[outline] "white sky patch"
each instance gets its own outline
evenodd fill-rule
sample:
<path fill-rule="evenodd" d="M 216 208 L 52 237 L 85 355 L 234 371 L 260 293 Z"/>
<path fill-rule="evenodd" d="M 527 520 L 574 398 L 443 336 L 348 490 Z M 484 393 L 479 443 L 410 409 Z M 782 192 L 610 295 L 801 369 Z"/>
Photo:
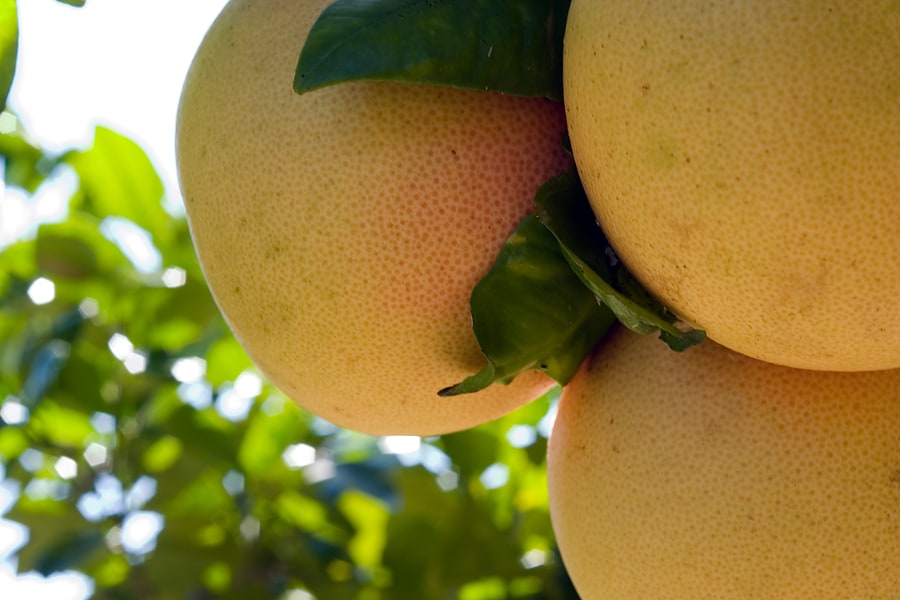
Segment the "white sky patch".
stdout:
<path fill-rule="evenodd" d="M 536 428 L 538 434 L 545 439 L 549 437 L 554 425 L 558 409 L 558 400 L 551 405 L 549 410 L 539 422 Z"/>
<path fill-rule="evenodd" d="M 96 317 L 99 313 L 99 304 L 94 298 L 85 298 L 79 305 L 79 313 L 86 319 L 90 319 Z"/>
<path fill-rule="evenodd" d="M 289 468 L 294 469 L 304 468 L 313 464 L 316 460 L 317 452 L 315 448 L 307 444 L 299 443 L 287 447 L 282 454 L 282 458 L 284 462 Z"/>
<path fill-rule="evenodd" d="M 153 478 L 142 474 L 125 495 L 125 505 L 130 510 L 136 510 L 141 508 L 155 496 L 157 489 L 157 481 Z"/>
<path fill-rule="evenodd" d="M 119 333 L 114 333 L 107 342 L 108 347 L 114 356 L 120 360 L 124 360 L 130 353 L 134 351 L 134 345 L 126 336 Z"/>
<path fill-rule="evenodd" d="M 143 352 L 135 351 L 126 356 L 122 362 L 128 372 L 135 375 L 142 373 L 146 370 L 148 358 Z"/>
<path fill-rule="evenodd" d="M 164 285 L 169 288 L 176 288 L 184 286 L 187 280 L 187 273 L 182 267 L 168 267 L 162 274 L 161 278 Z"/>
<path fill-rule="evenodd" d="M 205 381 L 198 381 L 191 383 L 183 383 L 178 386 L 177 391 L 177 395 L 182 401 L 198 410 L 201 410 L 211 406 L 213 398 L 213 389 L 211 384 Z"/>
<path fill-rule="evenodd" d="M 193 383 L 201 380 L 206 373 L 207 363 L 203 358 L 197 357 L 189 357 L 176 360 L 171 368 L 172 376 L 178 381 L 182 383 Z"/>
<path fill-rule="evenodd" d="M 244 475 L 237 471 L 233 470 L 229 470 L 223 477 L 222 484 L 225 490 L 232 496 L 236 495 L 243 492 L 245 487 L 245 479 Z"/>
<path fill-rule="evenodd" d="M 28 448 L 19 456 L 18 460 L 22 467 L 27 471 L 33 473 L 39 470 L 43 466 L 44 460 L 44 454 L 41 452 L 33 448 Z"/>
<path fill-rule="evenodd" d="M 396 435 L 382 437 L 378 442 L 378 446 L 381 451 L 386 454 L 398 454 L 396 455 L 410 454 L 418 451 L 421 446 L 421 438 L 418 436 L 410 436 Z"/>
<path fill-rule="evenodd" d="M 233 385 L 235 392 L 245 398 L 252 399 L 258 397 L 262 391 L 263 383 L 260 377 L 253 373 L 248 371 L 244 371 L 238 376 Z"/>
<path fill-rule="evenodd" d="M 239 393 L 233 387 L 223 387 L 216 399 L 215 406 L 217 412 L 226 419 L 233 422 L 238 422 L 244 420 L 247 416 L 253 404 L 253 400 Z"/>
<path fill-rule="evenodd" d="M 496 489 L 505 485 L 509 480 L 509 467 L 503 463 L 494 463 L 485 469 L 482 473 L 479 479 L 486 489 Z"/>
<path fill-rule="evenodd" d="M 64 456 L 58 459 L 54 465 L 54 469 L 60 477 L 67 480 L 74 479 L 78 473 L 78 465 L 74 459 Z"/>
<path fill-rule="evenodd" d="M 28 296 L 35 305 L 44 305 L 52 302 L 55 298 L 55 285 L 51 280 L 41 277 L 32 282 L 27 291 Z"/>
<path fill-rule="evenodd" d="M 28 408 L 13 396 L 9 396 L 0 407 L 0 417 L 7 425 L 20 425 L 26 423 L 29 417 L 29 412 Z"/>
<path fill-rule="evenodd" d="M 121 546 L 127 553 L 139 555 L 145 554 L 155 549 L 157 537 L 164 527 L 164 517 L 159 513 L 147 511 L 136 511 L 127 515 L 123 521 L 121 531 Z"/>
<path fill-rule="evenodd" d="M 96 412 L 90 417 L 91 424 L 95 431 L 101 434 L 108 435 L 115 434 L 117 422 L 115 417 L 110 414 L 102 412 Z"/>
<path fill-rule="evenodd" d="M 547 554 L 545 551 L 538 549 L 532 549 L 524 554 L 521 559 L 521 564 L 527 569 L 531 569 L 539 567 L 543 565 L 547 562 Z"/>
<path fill-rule="evenodd" d="M 506 435 L 507 440 L 513 447 L 520 448 L 524 448 L 532 445 L 537 439 L 537 432 L 535 428 L 531 426 L 522 424 L 518 424 L 510 428 Z"/>
<path fill-rule="evenodd" d="M 97 468 L 106 465 L 108 460 L 108 448 L 105 446 L 95 442 L 92 442 L 85 450 L 83 454 L 86 462 L 93 468 Z"/>
<path fill-rule="evenodd" d="M 162 264 L 162 259 L 158 250 L 154 245 L 150 236 L 145 230 L 128 220 L 115 217 L 108 217 L 100 224 L 100 231 L 111 241 L 116 244 L 125 255 L 139 271 L 146 273 L 154 272 L 160 269 Z"/>
<path fill-rule="evenodd" d="M 227 0 L 204 0 L 198 3 L 179 0 L 92 0 L 77 10 L 53 0 L 29 0 L 18 4 L 20 27 L 20 61 L 10 99 L 12 110 L 22 117 L 30 132 L 43 144 L 57 151 L 90 143 L 95 122 L 107 125 L 133 138 L 146 148 L 168 187 L 174 192 L 177 187 L 174 151 L 174 123 L 184 77 L 204 34 Z M 47 48 L 65 48 L 66 52 L 49 52 Z M 166 32 L 164 45 L 158 40 L 161 31 Z M 59 94 L 58 90 L 74 90 L 78 93 Z"/>

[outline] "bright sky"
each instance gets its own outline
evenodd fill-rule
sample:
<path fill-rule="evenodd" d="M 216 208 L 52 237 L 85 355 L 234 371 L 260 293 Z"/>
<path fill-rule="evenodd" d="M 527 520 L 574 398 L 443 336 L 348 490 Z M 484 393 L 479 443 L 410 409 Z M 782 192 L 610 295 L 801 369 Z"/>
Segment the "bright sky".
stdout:
<path fill-rule="evenodd" d="M 101 123 L 125 134 L 144 146 L 166 182 L 171 198 L 177 198 L 174 152 L 174 123 L 181 84 L 200 39 L 227 0 L 88 0 L 84 8 L 73 8 L 53 0 L 19 0 L 18 5 L 20 25 L 19 64 L 9 104 L 37 140 L 52 151 L 89 144 L 94 126 Z M 0 518 L 0 596 L 5 600 L 46 597 L 58 600 L 81 600 L 90 594 L 84 582 L 68 576 L 45 579 L 34 576 L 15 578 L 1 559 L 22 534 Z M 0 218 L 8 222 L 35 214 L 35 206 L 10 196 L 1 200 Z M 8 508 L 0 485 L 0 516 Z M 0 221 L 0 241 L 5 225 Z M 11 210 L 29 214 L 12 215 Z"/>

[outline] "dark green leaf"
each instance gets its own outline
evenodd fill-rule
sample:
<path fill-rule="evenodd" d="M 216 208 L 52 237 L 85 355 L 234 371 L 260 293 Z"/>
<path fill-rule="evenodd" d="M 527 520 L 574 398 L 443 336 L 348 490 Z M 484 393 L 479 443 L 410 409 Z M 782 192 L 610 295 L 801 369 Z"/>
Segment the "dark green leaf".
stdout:
<path fill-rule="evenodd" d="M 538 96 L 561 99 L 561 67 L 562 37 L 570 0 L 343 0 L 337 0 L 324 11 L 310 32 L 300 57 L 295 79 L 295 89 L 300 93 L 343 81 L 367 79 L 443 85 L 481 90 L 491 90 L 513 95 Z"/>
<path fill-rule="evenodd" d="M 470 300 L 474 330 L 480 346 L 488 360 L 488 365 L 479 373 L 454 386 L 441 390 L 440 394 L 446 396 L 479 391 L 494 382 L 507 383 L 526 370 L 541 370 L 562 384 L 567 383 L 577 370 L 584 358 L 616 320 L 611 312 L 599 304 L 572 271 L 555 238 L 533 215 L 524 220 L 506 243 L 493 268 L 474 288 Z"/>
<path fill-rule="evenodd" d="M 95 552 L 105 547 L 105 537 L 96 527 L 75 532 L 68 536 L 64 536 L 44 551 L 37 559 L 34 565 L 35 570 L 45 576 L 79 566 L 87 560 Z"/>
<path fill-rule="evenodd" d="M 0 156 L 3 160 L 4 166 L 4 180 L 9 185 L 17 187 L 29 192 L 34 192 L 50 173 L 56 165 L 55 160 L 45 155 L 43 151 L 28 141 L 23 130 L 16 126 L 11 132 L 0 134 Z"/>
<path fill-rule="evenodd" d="M 553 179 L 544 186 L 536 199 L 540 207 L 540 218 L 558 240 L 565 256 L 575 273 L 602 303 L 610 308 L 625 326 L 638 333 L 660 332 L 660 336 L 672 349 L 680 351 L 705 340 L 704 332 L 696 330 L 682 331 L 674 325 L 675 317 L 645 291 L 628 271 L 615 254 L 596 221 L 576 172 L 572 170 Z"/>
<path fill-rule="evenodd" d="M 82 7 L 86 4 L 86 0 L 57 0 L 61 3 L 76 7 Z"/>
<path fill-rule="evenodd" d="M 31 408 L 35 407 L 46 395 L 67 363 L 70 352 L 70 344 L 62 340 L 53 339 L 39 349 L 32 360 L 29 372 L 21 393 L 22 402 Z"/>
<path fill-rule="evenodd" d="M 14 78 L 18 47 L 18 25 L 16 0 L 0 0 L 0 109 L 5 107 L 7 97 Z"/>

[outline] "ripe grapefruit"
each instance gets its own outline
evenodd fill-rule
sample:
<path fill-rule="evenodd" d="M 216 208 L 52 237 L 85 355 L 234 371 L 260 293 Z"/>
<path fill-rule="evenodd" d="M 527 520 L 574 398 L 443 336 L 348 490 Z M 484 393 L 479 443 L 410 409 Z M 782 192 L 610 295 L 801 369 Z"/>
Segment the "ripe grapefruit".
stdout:
<path fill-rule="evenodd" d="M 900 589 L 900 370 L 842 373 L 792 369 L 751 359 L 711 342 L 679 354 L 650 337 L 619 330 L 601 345 L 563 392 L 547 455 L 551 516 L 561 552 L 578 591 L 585 600 L 663 598 L 667 600 L 896 598 Z"/>
<path fill-rule="evenodd" d="M 763 0 L 751 2 L 572 0 L 565 39 L 564 70 L 566 109 L 574 156 L 592 206 L 613 247 L 641 282 L 670 309 L 723 345 L 756 358 L 790 366 L 829 370 L 868 370 L 900 367 L 900 140 L 900 11 L 896 3 L 875 0 L 838 4 L 801 0 Z"/>
<path fill-rule="evenodd" d="M 544 393 L 553 382 L 536 372 L 468 397 L 438 398 L 437 391 L 479 370 L 484 362 L 472 331 L 468 301 L 473 286 L 488 271 L 508 235 L 533 208 L 533 195 L 541 183 L 570 164 L 560 142 L 566 126 L 560 103 L 448 88 L 375 82 L 341 84 L 299 96 L 292 91 L 293 73 L 306 35 L 328 0 L 231 0 L 208 32 L 187 75 L 178 117 L 177 158 L 186 211 L 199 259 L 222 313 L 254 362 L 277 386 L 305 408 L 341 426 L 372 434 L 435 434 L 462 429 L 496 418 Z"/>

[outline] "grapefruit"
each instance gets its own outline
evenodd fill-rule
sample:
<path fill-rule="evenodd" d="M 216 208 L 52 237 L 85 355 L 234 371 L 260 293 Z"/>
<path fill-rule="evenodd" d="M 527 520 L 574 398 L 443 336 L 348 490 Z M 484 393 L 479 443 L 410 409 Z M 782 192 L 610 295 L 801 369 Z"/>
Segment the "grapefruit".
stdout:
<path fill-rule="evenodd" d="M 561 143 L 565 128 L 562 104 L 477 91 L 381 82 L 354 82 L 299 95 L 292 92 L 293 73 L 307 33 L 328 0 L 232 0 L 213 24 L 198 51 L 185 82 L 177 122 L 177 161 L 186 211 L 198 257 L 221 312 L 255 364 L 280 389 L 310 411 L 341 426 L 370 434 L 438 434 L 474 426 L 502 415 L 544 393 L 554 382 L 534 371 L 507 386 L 495 385 L 473 396 L 440 399 L 436 392 L 478 371 L 485 363 L 473 334 L 468 302 L 471 289 L 490 267 L 508 235 L 531 210 L 538 185 L 570 165 Z"/>
<path fill-rule="evenodd" d="M 572 0 L 565 37 L 564 78 L 566 109 L 574 156 L 591 204 L 614 249 L 643 285 L 674 312 L 719 343 L 752 357 L 794 367 L 829 370 L 868 370 L 900 367 L 900 128 L 900 10 L 896 3 L 875 0 L 838 4 L 801 0 L 763 0 L 751 2 Z"/>
<path fill-rule="evenodd" d="M 711 342 L 678 354 L 651 337 L 620 330 L 604 341 L 563 392 L 549 443 L 547 470 L 552 521 L 564 561 L 583 600 L 654 599 L 678 600 L 898 598 L 900 577 L 900 370 L 846 373 L 794 369 L 757 361 Z"/>

